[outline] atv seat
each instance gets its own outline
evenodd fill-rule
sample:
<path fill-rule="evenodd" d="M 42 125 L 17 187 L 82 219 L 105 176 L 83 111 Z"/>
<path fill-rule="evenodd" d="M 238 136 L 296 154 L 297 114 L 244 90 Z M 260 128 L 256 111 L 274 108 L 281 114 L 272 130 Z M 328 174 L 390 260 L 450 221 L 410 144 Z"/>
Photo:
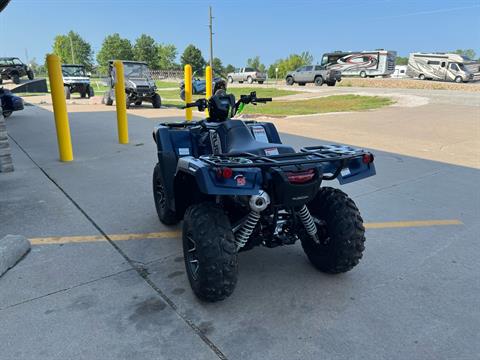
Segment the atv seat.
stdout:
<path fill-rule="evenodd" d="M 225 132 L 225 136 L 226 142 L 223 153 L 225 154 L 232 153 L 239 153 L 246 152 L 263 156 L 277 154 L 294 153 L 295 151 L 292 147 L 284 145 L 280 143 L 274 143 L 258 141 L 256 140 L 251 131 L 243 121 L 239 120 L 230 120 L 222 122 L 221 126 Z"/>

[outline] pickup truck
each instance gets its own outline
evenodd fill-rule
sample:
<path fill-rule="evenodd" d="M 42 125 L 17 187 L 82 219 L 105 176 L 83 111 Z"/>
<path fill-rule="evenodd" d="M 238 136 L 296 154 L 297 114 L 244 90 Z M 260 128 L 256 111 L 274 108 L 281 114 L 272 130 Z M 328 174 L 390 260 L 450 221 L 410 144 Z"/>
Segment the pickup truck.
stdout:
<path fill-rule="evenodd" d="M 263 84 L 266 79 L 266 74 L 253 68 L 247 67 L 245 68 L 236 69 L 235 72 L 227 74 L 227 79 L 229 83 L 233 83 L 235 81 L 239 81 L 237 82 L 242 83 L 245 81 L 250 84 L 256 81 L 260 84 Z"/>
<path fill-rule="evenodd" d="M 286 85 L 293 85 L 294 83 L 298 83 L 298 85 L 303 86 L 307 83 L 315 83 L 315 85 L 320 86 L 325 83 L 329 86 L 335 86 L 336 82 L 341 80 L 341 72 L 338 70 L 330 69 L 326 69 L 321 65 L 309 65 L 305 66 L 301 66 L 294 71 L 287 73 L 286 78 Z"/>

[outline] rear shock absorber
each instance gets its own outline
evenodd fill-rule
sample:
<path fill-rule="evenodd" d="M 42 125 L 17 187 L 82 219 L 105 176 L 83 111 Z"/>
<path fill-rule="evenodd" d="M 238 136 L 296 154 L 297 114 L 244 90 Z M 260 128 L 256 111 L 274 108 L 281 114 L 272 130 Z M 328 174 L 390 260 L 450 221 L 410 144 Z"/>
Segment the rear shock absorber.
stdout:
<path fill-rule="evenodd" d="M 254 230 L 257 224 L 260 219 L 260 213 L 255 211 L 251 211 L 248 215 L 247 219 L 242 226 L 238 231 L 235 237 L 235 243 L 237 247 L 237 250 L 245 246 Z"/>
<path fill-rule="evenodd" d="M 302 205 L 304 206 L 297 212 L 307 232 L 313 239 L 316 243 L 319 243 L 319 241 L 317 233 L 317 228 L 311 215 L 306 205 Z"/>
<path fill-rule="evenodd" d="M 268 194 L 264 190 L 260 190 L 259 194 L 251 196 L 249 201 L 249 205 L 251 210 L 248 215 L 247 218 L 235 235 L 235 243 L 237 246 L 237 250 L 245 246 L 253 232 L 261 217 L 260 212 L 266 209 L 270 202 L 270 198 Z"/>

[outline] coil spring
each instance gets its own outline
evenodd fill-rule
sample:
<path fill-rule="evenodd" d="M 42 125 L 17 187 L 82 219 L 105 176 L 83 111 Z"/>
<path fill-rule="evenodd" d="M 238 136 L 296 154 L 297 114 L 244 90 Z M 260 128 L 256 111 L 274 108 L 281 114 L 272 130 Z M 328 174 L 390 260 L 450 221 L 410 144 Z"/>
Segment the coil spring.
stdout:
<path fill-rule="evenodd" d="M 304 205 L 298 212 L 299 215 L 302 222 L 305 227 L 308 234 L 313 237 L 316 237 L 317 231 L 317 229 L 312 217 L 306 205 Z"/>
<path fill-rule="evenodd" d="M 255 211 L 251 211 L 248 216 L 245 222 L 238 231 L 235 239 L 235 243 L 238 249 L 242 248 L 247 242 L 254 230 L 260 218 L 260 213 Z"/>

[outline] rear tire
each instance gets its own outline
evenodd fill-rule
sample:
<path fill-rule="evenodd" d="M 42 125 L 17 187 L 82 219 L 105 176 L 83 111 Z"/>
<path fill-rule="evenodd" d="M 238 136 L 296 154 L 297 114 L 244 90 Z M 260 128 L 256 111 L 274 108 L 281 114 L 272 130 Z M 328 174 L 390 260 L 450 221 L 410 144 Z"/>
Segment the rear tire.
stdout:
<path fill-rule="evenodd" d="M 81 99 L 82 98 L 86 98 L 87 94 L 87 89 L 86 89 L 80 92 Z"/>
<path fill-rule="evenodd" d="M 29 80 L 33 80 L 34 78 L 34 74 L 32 70 L 28 70 L 30 71 L 27 71 L 27 76 Z"/>
<path fill-rule="evenodd" d="M 336 82 L 337 81 L 329 81 L 331 82 L 327 82 L 327 86 L 335 86 Z"/>
<path fill-rule="evenodd" d="M 181 90 L 180 93 L 180 97 L 184 102 L 185 100 L 185 90 Z"/>
<path fill-rule="evenodd" d="M 88 90 L 87 93 L 89 98 L 91 98 L 95 96 L 93 88 L 90 86 L 88 86 Z"/>
<path fill-rule="evenodd" d="M 236 286 L 238 273 L 238 258 L 230 222 L 223 210 L 212 203 L 207 202 L 190 206 L 185 213 L 183 227 L 183 250 L 187 275 L 192 289 L 197 297 L 205 301 L 212 302 L 223 300 L 232 294 Z"/>
<path fill-rule="evenodd" d="M 13 76 L 12 74 L 12 80 L 14 84 L 20 84 L 20 78 L 18 74 L 14 74 Z"/>
<path fill-rule="evenodd" d="M 154 169 L 153 176 L 153 192 L 155 205 L 158 216 L 161 222 L 166 225 L 176 225 L 179 221 L 178 215 L 167 206 L 166 196 L 167 196 L 164 183 L 159 164 L 157 164 Z"/>
<path fill-rule="evenodd" d="M 228 82 L 231 83 L 233 83 L 233 79 L 230 75 L 228 78 Z"/>
<path fill-rule="evenodd" d="M 161 106 L 161 98 L 159 94 L 157 93 L 155 93 L 152 99 L 152 104 L 153 108 L 160 108 Z"/>
<path fill-rule="evenodd" d="M 136 101 L 134 104 L 137 106 L 141 106 L 142 105 L 142 101 Z"/>
<path fill-rule="evenodd" d="M 360 77 L 362 78 L 366 78 L 367 76 L 365 71 L 361 71 L 360 73 Z"/>
<path fill-rule="evenodd" d="M 320 271 L 332 274 L 342 273 L 350 270 L 358 264 L 364 250 L 365 237 L 364 235 L 365 231 L 360 213 L 354 202 L 343 192 L 337 189 L 327 187 L 323 187 L 319 191 L 315 198 L 307 205 L 313 217 L 324 223 L 320 224 L 316 221 L 320 243 L 318 245 L 305 231 L 300 235 L 302 246 L 311 263 Z"/>
<path fill-rule="evenodd" d="M 455 82 L 458 83 L 462 83 L 463 81 L 463 79 L 459 76 L 458 75 L 455 79 Z"/>
<path fill-rule="evenodd" d="M 286 78 L 286 84 L 290 86 L 292 86 L 294 84 L 294 80 L 293 77 L 290 76 Z"/>
<path fill-rule="evenodd" d="M 263 81 L 258 81 L 258 84 L 263 84 L 265 82 Z"/>
<path fill-rule="evenodd" d="M 417 77 L 421 80 L 425 80 L 426 79 L 424 74 L 421 74 Z"/>
<path fill-rule="evenodd" d="M 11 116 L 12 112 L 13 111 L 5 111 L 1 114 L 3 114 L 3 116 L 5 119 Z"/>
<path fill-rule="evenodd" d="M 315 85 L 318 86 L 322 86 L 324 82 L 323 78 L 321 77 L 323 76 L 317 76 L 314 81 Z"/>
<path fill-rule="evenodd" d="M 66 99 L 70 99 L 71 95 L 70 88 L 68 86 L 64 86 L 64 91 L 65 97 Z"/>
<path fill-rule="evenodd" d="M 252 84 L 253 82 L 253 78 L 250 76 L 247 77 L 247 82 L 248 84 Z"/>

